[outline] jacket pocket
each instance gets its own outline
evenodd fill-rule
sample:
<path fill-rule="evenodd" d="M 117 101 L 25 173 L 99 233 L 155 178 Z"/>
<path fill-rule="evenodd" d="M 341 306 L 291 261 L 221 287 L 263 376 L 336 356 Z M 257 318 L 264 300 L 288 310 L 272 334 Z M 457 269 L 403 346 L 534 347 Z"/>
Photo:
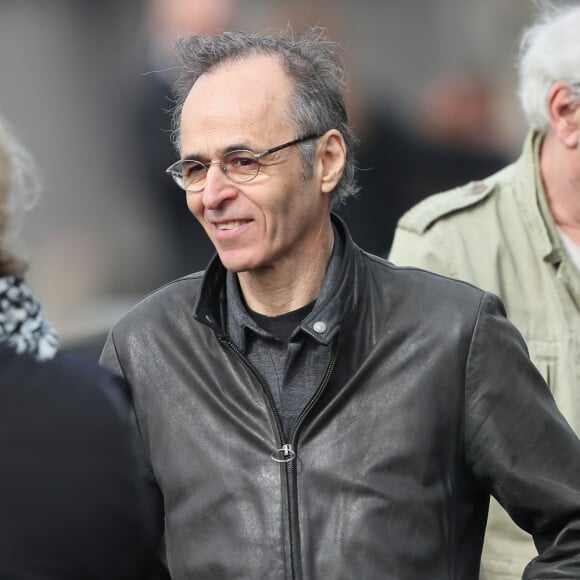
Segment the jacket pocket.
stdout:
<path fill-rule="evenodd" d="M 529 340 L 527 344 L 532 362 L 536 367 L 552 391 L 556 383 L 556 379 L 555 375 L 556 371 L 557 345 L 553 342 L 542 340 Z"/>

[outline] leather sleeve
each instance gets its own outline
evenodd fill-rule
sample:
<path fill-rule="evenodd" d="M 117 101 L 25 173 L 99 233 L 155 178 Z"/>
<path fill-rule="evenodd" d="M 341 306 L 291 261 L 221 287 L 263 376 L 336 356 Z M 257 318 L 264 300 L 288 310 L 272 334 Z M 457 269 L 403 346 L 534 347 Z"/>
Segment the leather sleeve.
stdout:
<path fill-rule="evenodd" d="M 108 336 L 102 351 L 99 362 L 111 370 L 118 375 L 123 376 L 125 379 L 121 364 L 118 358 L 111 331 Z"/>
<path fill-rule="evenodd" d="M 157 483 L 148 453 L 145 448 L 143 440 L 136 415 L 132 407 L 132 421 L 136 438 L 143 457 L 143 463 L 147 470 L 147 478 L 149 482 L 152 494 L 156 494 L 160 497 L 162 503 L 162 493 Z M 166 554 L 165 539 L 164 533 L 160 546 L 149 573 L 143 580 L 170 580 L 170 575 L 168 570 Z M 121 363 L 119 360 L 113 338 L 113 334 L 111 331 L 105 343 L 100 359 L 100 363 L 106 366 L 114 372 L 122 377 L 126 380 Z M 132 389 L 132 384 L 128 386 Z"/>
<path fill-rule="evenodd" d="M 525 343 L 515 328 L 505 317 L 501 301 L 492 294 L 484 294 L 474 329 L 466 367 L 466 402 L 465 441 L 466 459 L 475 475 L 502 505 L 518 525 L 533 536 L 539 554 L 525 569 L 523 580 L 580 579 L 580 441 L 560 413 L 544 380 L 529 359 Z"/>

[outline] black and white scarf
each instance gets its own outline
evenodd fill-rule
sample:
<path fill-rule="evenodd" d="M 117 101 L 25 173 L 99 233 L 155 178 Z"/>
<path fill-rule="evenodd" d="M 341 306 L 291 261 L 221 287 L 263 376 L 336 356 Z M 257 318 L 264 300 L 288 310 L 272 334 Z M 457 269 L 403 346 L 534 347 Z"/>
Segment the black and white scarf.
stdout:
<path fill-rule="evenodd" d="M 51 359 L 56 353 L 58 344 L 56 331 L 45 319 L 39 303 L 34 299 L 30 290 L 22 277 L 18 276 L 0 277 L 0 343 L 3 343 L 16 350 L 19 354 L 28 353 L 41 361 Z"/>

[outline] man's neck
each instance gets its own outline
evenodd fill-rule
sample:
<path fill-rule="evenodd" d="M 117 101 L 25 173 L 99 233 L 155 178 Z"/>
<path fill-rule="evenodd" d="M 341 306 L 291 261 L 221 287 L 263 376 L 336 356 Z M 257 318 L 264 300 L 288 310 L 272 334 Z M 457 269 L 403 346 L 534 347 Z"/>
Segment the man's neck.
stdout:
<path fill-rule="evenodd" d="M 314 251 L 299 256 L 295 259 L 263 270 L 238 273 L 238 278 L 243 296 L 249 309 L 255 312 L 268 316 L 277 316 L 298 309 L 315 300 L 320 293 L 332 252 L 334 240 L 334 233 L 331 226 L 324 234 L 320 244 L 310 246 Z"/>
<path fill-rule="evenodd" d="M 548 134 L 544 139 L 540 152 L 540 169 L 549 210 L 555 222 L 576 244 L 580 245 L 580 150 L 566 148 L 552 135 Z"/>

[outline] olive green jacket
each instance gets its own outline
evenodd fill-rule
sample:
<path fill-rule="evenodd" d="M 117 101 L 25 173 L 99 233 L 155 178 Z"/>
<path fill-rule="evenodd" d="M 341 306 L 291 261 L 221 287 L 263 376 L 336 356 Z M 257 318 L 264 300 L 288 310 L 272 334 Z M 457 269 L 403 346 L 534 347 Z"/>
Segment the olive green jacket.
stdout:
<path fill-rule="evenodd" d="M 562 412 L 576 432 L 580 434 L 580 274 L 563 248 L 548 209 L 537 167 L 537 149 L 542 135 L 529 133 L 521 157 L 513 164 L 485 180 L 471 183 L 448 192 L 431 196 L 413 208 L 399 220 L 389 258 L 398 265 L 413 265 L 467 281 L 499 295 L 505 304 L 508 315 L 524 336 L 532 359 L 545 378 Z M 524 566 L 537 553 L 529 535 L 516 527 L 497 503 L 492 500 L 482 563 L 486 580 L 520 580 Z"/>

